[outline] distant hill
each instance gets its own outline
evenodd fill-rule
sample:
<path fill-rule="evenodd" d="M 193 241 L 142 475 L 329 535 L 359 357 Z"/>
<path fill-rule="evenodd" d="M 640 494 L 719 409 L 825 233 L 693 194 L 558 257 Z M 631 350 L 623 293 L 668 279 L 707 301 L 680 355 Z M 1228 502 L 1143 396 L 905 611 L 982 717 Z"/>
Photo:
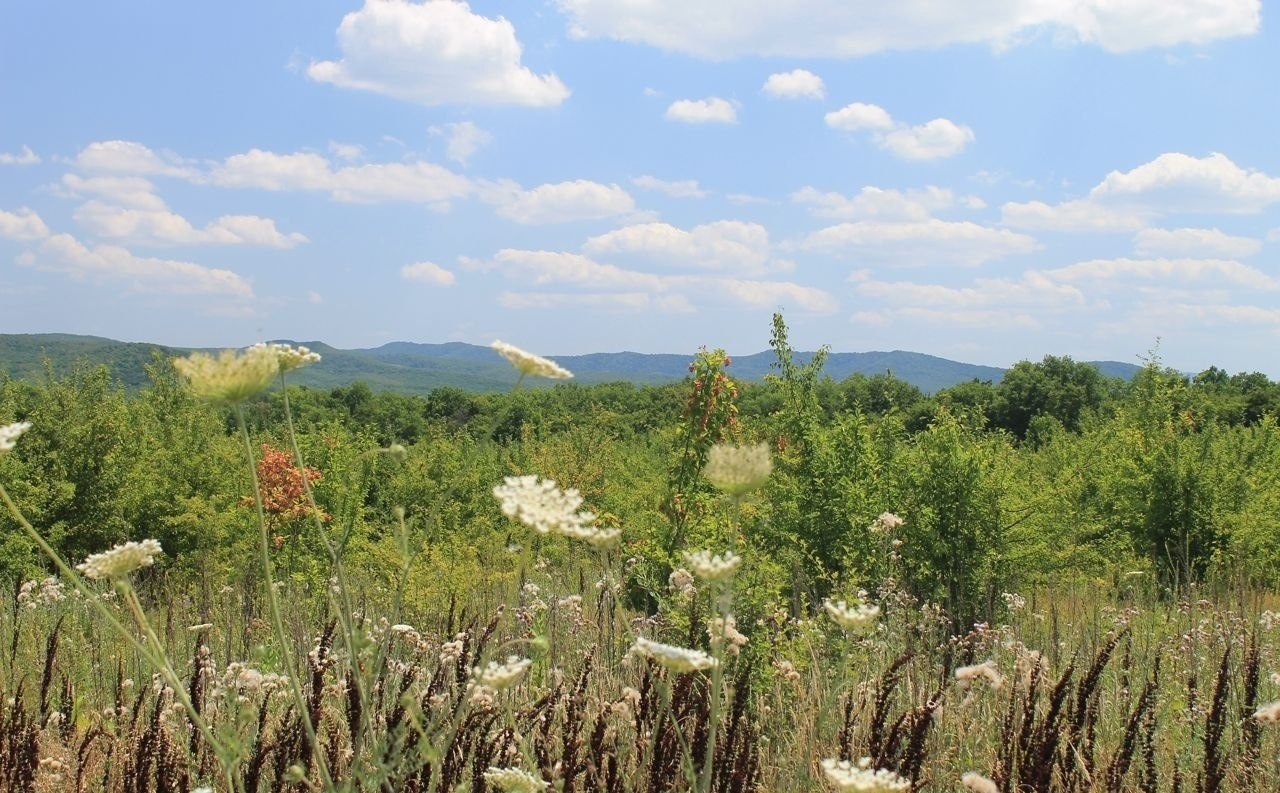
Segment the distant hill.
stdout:
<path fill-rule="evenodd" d="M 421 395 L 439 386 L 453 386 L 472 391 L 497 391 L 509 389 L 514 381 L 512 369 L 489 347 L 455 342 L 439 344 L 392 342 L 375 348 L 343 350 L 318 341 L 299 341 L 322 355 L 321 363 L 298 371 L 293 381 L 324 390 L 362 380 L 374 389 Z M 0 371 L 13 378 L 33 380 L 44 376 L 46 359 L 56 374 L 64 374 L 80 361 L 105 365 L 129 388 L 143 387 L 149 380 L 144 368 L 157 350 L 165 358 L 185 354 L 191 349 L 67 334 L 0 334 Z M 972 379 L 1000 381 L 1004 369 L 964 363 L 919 353 L 894 351 L 828 354 L 824 374 L 838 381 L 858 372 L 869 375 L 889 372 L 929 393 Z M 551 357 L 574 373 L 578 382 L 626 381 L 638 384 L 656 384 L 684 379 L 692 355 L 621 352 Z M 761 380 L 774 360 L 772 350 L 733 358 L 729 372 L 739 380 Z M 1129 378 L 1140 368 L 1128 363 L 1102 362 L 1096 365 L 1108 376 Z M 811 361 L 812 352 L 797 352 L 797 363 Z"/>

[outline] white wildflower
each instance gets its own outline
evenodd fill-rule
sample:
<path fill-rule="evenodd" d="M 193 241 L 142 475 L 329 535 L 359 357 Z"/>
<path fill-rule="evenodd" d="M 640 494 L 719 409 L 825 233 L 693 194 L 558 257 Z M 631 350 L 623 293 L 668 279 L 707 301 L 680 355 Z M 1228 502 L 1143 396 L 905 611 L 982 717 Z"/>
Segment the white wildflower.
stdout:
<path fill-rule="evenodd" d="M 152 565 L 156 556 L 162 553 L 160 543 L 152 538 L 138 542 L 129 542 L 115 546 L 110 550 L 90 556 L 76 568 L 89 578 L 94 579 L 110 578 L 114 579 L 121 578 L 140 568 Z"/>
<path fill-rule="evenodd" d="M 724 580 L 731 577 L 741 564 L 742 559 L 731 551 L 727 551 L 721 554 L 713 556 L 709 550 L 700 550 L 696 552 L 685 552 L 684 557 L 687 563 L 697 577 L 709 582 Z"/>
<path fill-rule="evenodd" d="M 712 485 L 733 497 L 740 496 L 757 489 L 763 485 L 772 471 L 772 461 L 768 445 L 762 444 L 739 446 L 728 444 L 717 444 L 710 449 L 703 474 Z"/>
<path fill-rule="evenodd" d="M 911 782 L 895 773 L 886 769 L 870 769 L 871 758 L 863 758 L 856 764 L 832 758 L 822 760 L 821 765 L 828 782 L 838 791 L 857 791 L 861 793 L 893 793 L 911 790 Z"/>
<path fill-rule="evenodd" d="M 280 370 L 277 354 L 264 346 L 256 346 L 239 353 L 233 350 L 225 350 L 216 357 L 198 352 L 173 361 L 175 369 L 183 376 L 192 392 L 197 398 L 216 404 L 235 405 L 260 393 L 269 387 Z"/>
<path fill-rule="evenodd" d="M 683 568 L 678 568 L 671 573 L 668 578 L 668 587 L 674 594 L 691 596 L 696 594 L 696 589 L 693 584 L 693 575 L 687 570 Z"/>
<path fill-rule="evenodd" d="M 590 524 L 595 517 L 592 513 L 580 510 L 582 499 L 577 489 L 560 490 L 553 480 L 541 480 L 533 475 L 504 477 L 504 484 L 493 487 L 493 495 L 500 501 L 503 514 L 516 519 L 543 535 L 554 531 L 565 533 L 571 529 L 577 529 Z"/>
<path fill-rule="evenodd" d="M 554 379 L 563 379 L 572 378 L 573 374 L 553 361 L 533 354 L 505 342 L 495 340 L 491 346 L 515 368 L 524 376 L 532 375 Z"/>
<path fill-rule="evenodd" d="M 20 588 L 17 598 L 18 604 L 29 610 L 33 610 L 42 606 L 48 606 L 66 599 L 65 591 L 57 576 L 51 576 L 41 580 L 30 580 L 23 583 Z"/>
<path fill-rule="evenodd" d="M 1273 723 L 1280 722 L 1280 701 L 1276 701 L 1262 707 L 1253 714 L 1253 718 L 1258 721 L 1266 723 Z"/>
<path fill-rule="evenodd" d="M 619 543 L 622 532 L 621 528 L 606 528 L 590 525 L 576 525 L 572 523 L 566 523 L 560 527 L 559 533 L 571 538 L 581 540 L 598 549 L 605 549 L 613 547 Z"/>
<path fill-rule="evenodd" d="M 999 789 L 995 782 L 989 778 L 974 772 L 967 772 L 961 776 L 961 782 L 965 788 L 973 793 L 999 793 Z"/>
<path fill-rule="evenodd" d="M 891 533 L 902 525 L 906 521 L 895 513 L 886 511 L 882 513 L 868 526 L 868 530 L 873 533 Z"/>
<path fill-rule="evenodd" d="M 280 372 L 287 372 L 321 361 L 321 356 L 304 346 L 294 346 L 284 343 L 272 343 L 260 342 L 247 349 L 252 350 L 264 350 L 273 354 L 276 358 Z"/>
<path fill-rule="evenodd" d="M 502 663 L 492 661 L 483 669 L 478 667 L 474 670 L 480 684 L 498 690 L 505 689 L 516 683 L 532 665 L 532 660 L 511 655 Z"/>
<path fill-rule="evenodd" d="M 534 775 L 519 768 L 511 767 L 490 767 L 482 774 L 486 782 L 504 793 L 537 793 L 548 788 L 549 783 Z"/>
<path fill-rule="evenodd" d="M 630 653 L 651 659 L 669 670 L 678 673 L 685 673 L 710 669 L 718 665 L 718 660 L 701 651 L 655 642 L 642 637 L 637 637 Z"/>
<path fill-rule="evenodd" d="M 994 661 L 989 660 L 979 664 L 960 667 L 955 670 L 955 677 L 961 689 L 968 689 L 973 682 L 980 681 L 985 681 L 992 690 L 999 690 L 1003 684 L 1003 679 Z"/>
<path fill-rule="evenodd" d="M 846 630 L 861 630 L 871 627 L 882 612 L 878 606 L 863 604 L 848 605 L 844 600 L 834 601 L 826 600 L 823 607 L 835 623 Z"/>
<path fill-rule="evenodd" d="M 731 615 L 722 618 L 718 617 L 713 619 L 707 629 L 710 642 L 713 648 L 718 648 L 723 644 L 727 653 L 734 656 L 738 655 L 741 649 L 748 641 L 748 637 L 738 631 L 735 617 Z"/>
<path fill-rule="evenodd" d="M 1015 593 L 1004 592 L 1001 597 L 1010 611 L 1017 611 L 1025 608 L 1026 604 L 1025 598 Z"/>
<path fill-rule="evenodd" d="M 33 426 L 30 422 L 23 421 L 9 424 L 0 428 L 0 453 L 11 451 L 15 446 L 17 440 L 27 431 Z"/>

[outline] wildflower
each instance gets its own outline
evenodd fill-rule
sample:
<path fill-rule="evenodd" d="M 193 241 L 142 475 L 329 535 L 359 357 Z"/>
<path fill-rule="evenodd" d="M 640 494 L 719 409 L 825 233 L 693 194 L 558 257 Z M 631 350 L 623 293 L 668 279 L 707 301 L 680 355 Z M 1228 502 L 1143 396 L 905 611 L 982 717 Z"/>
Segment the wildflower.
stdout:
<path fill-rule="evenodd" d="M 270 343 L 260 342 L 247 349 L 251 351 L 266 351 L 274 354 L 276 358 L 279 372 L 287 372 L 321 361 L 321 356 L 304 346 L 295 347 L 285 343 Z"/>
<path fill-rule="evenodd" d="M 961 782 L 965 788 L 973 793 L 999 793 L 999 789 L 995 782 L 987 777 L 981 775 L 974 772 L 967 772 L 961 776 Z"/>
<path fill-rule="evenodd" d="M 0 453 L 11 451 L 14 447 L 18 438 L 33 426 L 30 422 L 23 421 L 9 424 L 0 428 Z"/>
<path fill-rule="evenodd" d="M 701 550 L 696 552 L 685 552 L 684 557 L 695 575 L 706 581 L 711 582 L 727 579 L 732 576 L 741 564 L 742 559 L 731 551 L 727 551 L 722 554 L 713 556 L 709 550 Z"/>
<path fill-rule="evenodd" d="M 1003 684 L 1003 678 L 999 672 L 994 661 L 989 660 L 979 664 L 960 667 L 955 670 L 955 676 L 961 689 L 967 689 L 973 682 L 981 680 L 985 681 L 993 691 L 1001 688 Z"/>
<path fill-rule="evenodd" d="M 243 402 L 268 388 L 281 368 L 277 354 L 264 346 L 254 346 L 240 353 L 230 350 L 223 351 L 216 358 L 206 353 L 194 353 L 187 357 L 174 359 L 173 363 L 178 372 L 183 376 L 192 392 L 197 398 L 216 404 L 234 405 Z"/>
<path fill-rule="evenodd" d="M 865 604 L 848 605 L 844 600 L 836 601 L 826 600 L 823 607 L 835 623 L 846 630 L 860 630 L 870 627 L 879 616 L 881 611 L 879 607 Z"/>
<path fill-rule="evenodd" d="M 718 660 L 701 651 L 654 642 L 643 637 L 637 637 L 630 652 L 650 659 L 673 672 L 685 673 L 710 669 L 718 665 Z"/>
<path fill-rule="evenodd" d="M 505 793 L 536 793 L 548 788 L 549 783 L 519 768 L 511 767 L 489 767 L 483 774 L 486 783 Z"/>
<path fill-rule="evenodd" d="M 736 618 L 731 615 L 723 618 L 719 617 L 712 620 L 707 629 L 710 642 L 713 648 L 718 648 L 724 643 L 727 654 L 738 656 L 741 647 L 748 643 L 748 637 L 738 631 L 736 625 Z"/>
<path fill-rule="evenodd" d="M 1275 701 L 1261 708 L 1253 714 L 1253 718 L 1258 721 L 1266 723 L 1273 723 L 1280 722 L 1280 701 Z"/>
<path fill-rule="evenodd" d="M 441 645 L 441 649 L 439 660 L 441 665 L 448 665 L 456 662 L 463 654 L 465 649 L 463 638 L 463 634 L 459 634 L 459 637 L 453 641 L 445 642 Z"/>
<path fill-rule="evenodd" d="M 63 586 L 56 576 L 51 576 L 41 580 L 28 580 L 21 585 L 17 599 L 18 604 L 29 610 L 33 610 L 41 606 L 48 606 L 65 599 L 66 595 Z"/>
<path fill-rule="evenodd" d="M 693 575 L 687 570 L 683 568 L 678 568 L 671 573 L 668 578 L 668 585 L 670 590 L 676 594 L 693 596 L 697 592 L 693 584 Z"/>
<path fill-rule="evenodd" d="M 590 523 L 595 518 L 592 513 L 578 510 L 583 500 L 576 489 L 560 490 L 553 480 L 541 480 L 535 476 L 504 477 L 504 484 L 493 487 L 493 495 L 500 501 L 503 514 L 518 520 L 541 534 L 546 534 L 554 531 L 567 533 L 565 529 L 577 529 Z"/>
<path fill-rule="evenodd" d="M 1010 611 L 1015 611 L 1023 609 L 1026 605 L 1025 598 L 1015 593 L 1004 592 L 1001 597 Z"/>
<path fill-rule="evenodd" d="M 871 758 L 863 758 L 856 764 L 831 758 L 822 760 L 821 765 L 828 782 L 838 791 L 857 791 L 865 793 L 891 793 L 910 790 L 912 786 L 910 781 L 887 769 L 870 769 Z"/>
<path fill-rule="evenodd" d="M 115 579 L 122 578 L 140 568 L 152 565 L 156 556 L 162 553 L 160 543 L 152 538 L 139 542 L 129 542 L 115 546 L 108 551 L 91 555 L 76 568 L 89 578 L 94 579 L 110 578 Z"/>
<path fill-rule="evenodd" d="M 617 544 L 623 531 L 619 528 L 604 528 L 596 526 L 578 525 L 569 522 L 560 528 L 559 533 L 572 538 L 584 541 L 593 547 L 601 549 L 611 548 Z"/>
<path fill-rule="evenodd" d="M 572 378 L 573 374 L 553 361 L 533 354 L 505 342 L 495 340 L 491 346 L 515 368 L 524 376 L 532 375 L 554 379 L 565 379 Z"/>
<path fill-rule="evenodd" d="M 890 533 L 902 525 L 906 521 L 895 513 L 886 511 L 882 513 L 868 526 L 868 530 L 873 533 Z"/>
<path fill-rule="evenodd" d="M 481 685 L 497 690 L 501 690 L 509 687 L 518 681 L 532 664 L 531 659 L 522 659 L 512 654 L 503 664 L 492 660 L 483 670 L 477 667 L 475 671 Z"/>
<path fill-rule="evenodd" d="M 757 489 L 763 485 L 772 471 L 772 462 L 768 444 L 741 446 L 726 444 L 717 444 L 709 450 L 707 463 L 703 471 L 704 475 L 711 484 L 731 496 L 737 497 Z"/>

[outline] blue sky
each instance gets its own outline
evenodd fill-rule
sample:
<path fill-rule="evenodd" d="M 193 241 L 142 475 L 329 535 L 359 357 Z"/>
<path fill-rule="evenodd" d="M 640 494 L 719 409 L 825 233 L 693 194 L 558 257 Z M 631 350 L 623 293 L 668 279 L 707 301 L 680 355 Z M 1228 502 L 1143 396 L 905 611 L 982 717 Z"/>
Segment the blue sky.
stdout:
<path fill-rule="evenodd" d="M 549 355 L 599 351 L 690 352 L 703 344 L 745 354 L 767 348 L 770 314 L 783 310 L 797 347 L 848 351 L 904 349 L 997 366 L 1050 354 L 1132 361 L 1157 345 L 1166 363 L 1191 372 L 1211 365 L 1280 375 L 1280 101 L 1280 42 L 1257 0 L 974 0 L 969 3 L 844 0 L 545 0 L 282 2 L 164 3 L 7 4 L 0 34 L 0 330 L 6 332 L 69 332 L 190 346 L 241 346 L 263 338 L 319 339 L 340 347 L 369 347 L 393 340 L 489 342 L 497 337 Z"/>

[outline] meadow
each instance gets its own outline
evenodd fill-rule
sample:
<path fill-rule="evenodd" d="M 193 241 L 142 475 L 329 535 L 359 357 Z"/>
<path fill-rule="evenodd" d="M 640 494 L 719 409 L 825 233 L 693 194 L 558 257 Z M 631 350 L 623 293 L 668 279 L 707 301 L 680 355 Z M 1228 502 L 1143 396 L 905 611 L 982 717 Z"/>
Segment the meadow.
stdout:
<path fill-rule="evenodd" d="M 0 483 L 7 513 L 0 522 L 0 659 L 0 789 L 19 791 L 539 791 L 1230 791 L 1280 788 L 1280 600 L 1273 591 L 1280 564 L 1278 388 L 1262 375 L 1171 372 L 1154 355 L 1131 383 L 1109 380 L 1090 367 L 1057 357 L 1015 366 L 1000 384 L 973 382 L 927 396 L 890 376 L 823 380 L 822 357 L 797 365 L 778 316 L 774 322 L 775 374 L 764 384 L 737 383 L 723 351 L 698 351 L 683 385 L 523 388 L 529 379 L 567 375 L 548 360 L 495 343 L 512 364 L 512 392 L 495 396 L 442 388 L 422 398 L 380 394 L 355 386 L 319 391 L 289 386 L 289 373 L 311 362 L 307 351 L 280 345 L 152 363 L 150 386 L 128 393 L 101 367 L 1 386 Z"/>

